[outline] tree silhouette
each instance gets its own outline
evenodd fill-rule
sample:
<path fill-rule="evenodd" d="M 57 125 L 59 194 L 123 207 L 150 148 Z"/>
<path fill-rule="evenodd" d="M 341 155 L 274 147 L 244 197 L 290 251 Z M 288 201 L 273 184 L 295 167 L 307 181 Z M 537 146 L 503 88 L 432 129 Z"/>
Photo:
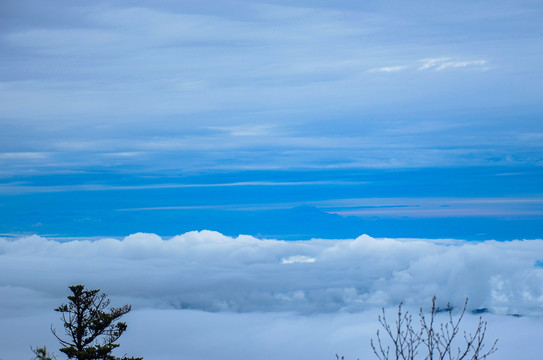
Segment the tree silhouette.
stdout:
<path fill-rule="evenodd" d="M 62 313 L 61 319 L 64 323 L 66 339 L 61 338 L 51 326 L 51 331 L 63 347 L 58 350 L 67 355 L 69 359 L 84 360 L 141 360 L 141 357 L 117 357 L 111 354 L 113 350 L 120 346 L 116 342 L 127 328 L 127 324 L 118 320 L 132 309 L 129 304 L 118 308 L 112 307 L 108 309 L 110 302 L 106 294 L 100 293 L 100 289 L 90 290 L 85 289 L 84 285 L 74 285 L 69 287 L 73 294 L 67 297 L 69 302 L 54 309 L 56 311 Z"/>
<path fill-rule="evenodd" d="M 413 360 L 417 359 L 434 360 L 481 360 L 486 359 L 497 350 L 496 346 L 497 340 L 493 341 L 489 347 L 485 344 L 487 323 L 480 316 L 477 326 L 473 332 L 462 331 L 460 325 L 467 308 L 467 298 L 458 316 L 454 318 L 452 314 L 452 308 L 449 303 L 445 309 L 440 309 L 436 304 L 436 299 L 434 295 L 430 312 L 427 317 L 421 307 L 419 311 L 419 319 L 420 327 L 413 325 L 411 314 L 402 310 L 402 304 L 399 305 L 394 325 L 391 326 L 386 317 L 384 309 L 378 319 L 390 343 L 386 346 L 378 329 L 376 343 L 372 339 L 370 344 L 374 353 L 379 360 Z M 444 323 L 437 323 L 437 314 L 447 312 L 447 317 Z M 459 338 L 459 334 L 464 335 Z"/>
<path fill-rule="evenodd" d="M 43 347 L 39 347 L 33 348 L 31 345 L 31 349 L 35 356 L 32 360 L 56 360 L 56 357 L 53 355 L 48 353 L 46 346 L 44 345 Z"/>

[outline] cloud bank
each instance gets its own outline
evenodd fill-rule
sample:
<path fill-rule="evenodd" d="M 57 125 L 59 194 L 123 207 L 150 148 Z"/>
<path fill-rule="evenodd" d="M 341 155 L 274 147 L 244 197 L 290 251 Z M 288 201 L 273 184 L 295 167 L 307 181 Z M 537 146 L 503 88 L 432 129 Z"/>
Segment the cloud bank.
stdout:
<path fill-rule="evenodd" d="M 17 239 L 0 239 L 0 272 L 5 275 L 0 280 L 0 318 L 26 312 L 30 309 L 49 309 L 65 296 L 67 284 L 84 283 L 89 287 L 100 288 L 113 297 L 128 301 L 138 307 L 188 309 L 209 311 L 260 312 L 291 311 L 301 313 L 357 312 L 396 305 L 402 301 L 409 306 L 425 305 L 435 293 L 440 301 L 460 305 L 467 296 L 470 300 L 470 309 L 485 308 L 497 314 L 541 315 L 543 303 L 543 240 L 474 243 L 448 240 L 378 239 L 365 235 L 355 239 L 292 241 L 265 240 L 243 235 L 234 238 L 210 231 L 190 232 L 165 240 L 157 235 L 140 233 L 131 235 L 121 240 L 113 239 L 58 241 L 37 236 L 22 237 Z"/>

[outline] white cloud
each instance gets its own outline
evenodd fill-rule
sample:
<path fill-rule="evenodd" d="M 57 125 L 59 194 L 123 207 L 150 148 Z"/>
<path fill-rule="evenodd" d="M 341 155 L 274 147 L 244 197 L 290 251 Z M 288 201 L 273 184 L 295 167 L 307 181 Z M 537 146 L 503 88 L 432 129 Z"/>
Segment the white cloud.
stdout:
<path fill-rule="evenodd" d="M 409 67 L 407 66 L 402 65 L 398 65 L 396 66 L 392 66 L 376 68 L 370 69 L 369 72 L 397 72 L 405 69 Z"/>
<path fill-rule="evenodd" d="M 481 59 L 477 60 L 457 60 L 447 57 L 438 57 L 436 58 L 431 58 L 423 59 L 418 61 L 421 65 L 417 66 L 411 65 L 403 65 L 389 66 L 373 68 L 367 71 L 372 73 L 377 72 L 384 72 L 389 73 L 402 71 L 407 69 L 430 70 L 440 71 L 446 69 L 457 68 L 474 67 L 483 70 L 488 70 L 488 67 L 482 67 L 489 62 Z"/>
<path fill-rule="evenodd" d="M 437 68 L 437 70 L 443 70 L 449 68 L 467 67 L 470 66 L 481 66 L 486 64 L 488 62 L 485 60 L 473 60 L 471 61 L 452 61 L 441 63 Z"/>
<path fill-rule="evenodd" d="M 422 64 L 419 68 L 419 70 L 425 70 L 434 67 L 443 62 L 451 60 L 449 59 L 451 58 L 441 57 L 442 58 L 437 58 L 423 59 L 419 61 L 423 63 Z"/>
<path fill-rule="evenodd" d="M 457 60 L 450 58 L 444 57 L 439 58 L 433 58 L 420 60 L 421 64 L 418 69 L 421 70 L 426 70 L 431 69 L 439 71 L 444 70 L 450 68 L 475 67 L 480 69 L 487 70 L 487 67 L 483 68 L 482 66 L 487 64 L 489 61 L 480 59 L 478 60 Z"/>
<path fill-rule="evenodd" d="M 219 351 L 224 360 L 243 358 L 275 359 L 280 358 L 333 358 L 336 352 L 351 358 L 372 358 L 368 343 L 378 327 L 377 314 L 381 305 L 392 311 L 401 300 L 412 313 L 420 306 L 427 306 L 432 295 L 437 294 L 439 302 L 460 305 L 467 295 L 470 299 L 470 309 L 486 307 L 495 313 L 484 316 L 489 322 L 488 338 L 500 337 L 500 350 L 493 358 L 497 360 L 513 358 L 520 345 L 527 354 L 537 354 L 539 343 L 536 336 L 543 330 L 540 319 L 543 303 L 543 268 L 537 265 L 543 253 L 543 240 L 474 243 L 448 240 L 438 241 L 415 239 L 376 239 L 366 235 L 355 239 L 292 241 L 262 240 L 250 236 L 228 237 L 216 232 L 188 232 L 166 240 L 154 234 L 137 233 L 120 240 L 109 238 L 60 242 L 36 236 L 0 240 L 0 322 L 5 330 L 0 337 L 0 358 L 24 358 L 29 344 L 47 344 L 50 349 L 59 348 L 49 330 L 49 324 L 60 327 L 54 308 L 65 300 L 67 285 L 81 282 L 92 288 L 100 288 L 111 296 L 114 305 L 129 303 L 136 309 L 126 318 L 130 328 L 122 340 L 120 351 L 155 359 L 214 359 Z M 472 329 L 478 317 L 468 314 L 462 323 L 467 331 Z M 511 317 L 504 314 L 533 315 L 520 318 Z"/>
<path fill-rule="evenodd" d="M 365 182 L 324 180 L 320 181 L 251 181 L 223 183 L 170 183 L 137 185 L 119 185 L 97 184 L 68 185 L 60 186 L 39 186 L 29 185 L 24 182 L 13 182 L 0 184 L 0 194 L 5 193 L 15 194 L 16 193 L 41 193 L 60 192 L 83 191 L 100 191 L 123 190 L 137 190 L 160 189 L 183 188 L 202 188 L 225 187 L 267 186 L 295 186 L 318 185 L 353 185 L 364 184 Z M 210 206 L 195 206 L 191 207 L 181 206 L 159 207 L 120 209 L 118 210 L 157 210 L 187 208 L 207 208 L 216 206 L 212 205 Z M 283 203 L 281 207 L 301 205 L 297 203 Z M 262 204 L 248 204 L 255 207 Z"/>
<path fill-rule="evenodd" d="M 188 233 L 165 240 L 154 234 L 133 234 L 122 240 L 71 241 L 63 243 L 35 236 L 12 240 L 0 239 L 0 272 L 10 275 L 0 280 L 1 288 L 19 288 L 41 293 L 46 297 L 62 295 L 67 284 L 78 282 L 101 288 L 117 296 L 129 297 L 136 304 L 149 306 L 238 311 L 299 311 L 304 313 L 338 311 L 357 311 L 380 306 L 391 306 L 402 301 L 413 306 L 423 303 L 435 294 L 445 301 L 460 303 L 467 295 L 473 308 L 486 307 L 497 313 L 541 314 L 543 304 L 543 269 L 534 265 L 542 259 L 543 244 L 541 240 L 478 243 L 413 240 L 377 239 L 365 236 L 349 240 L 326 240 L 294 241 L 260 240 L 250 236 L 229 237 L 215 232 L 203 231 Z M 3 301 L 0 305 L 0 316 L 7 316 L 10 307 Z"/>
<path fill-rule="evenodd" d="M 302 255 L 295 255 L 287 258 L 283 258 L 281 262 L 283 264 L 306 263 L 312 263 L 316 261 L 316 259 L 314 258 Z"/>

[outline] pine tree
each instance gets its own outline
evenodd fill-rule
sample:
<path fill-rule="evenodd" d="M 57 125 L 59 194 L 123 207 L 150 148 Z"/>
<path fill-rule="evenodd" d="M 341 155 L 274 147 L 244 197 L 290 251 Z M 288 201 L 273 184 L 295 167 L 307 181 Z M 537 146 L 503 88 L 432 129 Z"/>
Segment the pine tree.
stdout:
<path fill-rule="evenodd" d="M 35 356 L 32 360 L 56 360 L 55 356 L 48 353 L 46 346 L 41 347 L 37 347 L 35 348 L 31 347 L 32 352 L 36 355 Z"/>
<path fill-rule="evenodd" d="M 113 350 L 120 346 L 116 342 L 127 328 L 127 324 L 118 320 L 132 309 L 129 304 L 118 308 L 112 307 L 108 309 L 110 302 L 105 293 L 100 293 L 100 289 L 90 290 L 85 289 L 84 285 L 74 285 L 69 287 L 73 294 L 67 297 L 69 302 L 54 309 L 56 311 L 62 313 L 61 319 L 64 323 L 65 333 L 68 339 L 62 339 L 52 327 L 51 330 L 62 346 L 59 350 L 71 359 L 82 360 L 141 360 L 141 357 L 117 357 L 111 354 Z"/>

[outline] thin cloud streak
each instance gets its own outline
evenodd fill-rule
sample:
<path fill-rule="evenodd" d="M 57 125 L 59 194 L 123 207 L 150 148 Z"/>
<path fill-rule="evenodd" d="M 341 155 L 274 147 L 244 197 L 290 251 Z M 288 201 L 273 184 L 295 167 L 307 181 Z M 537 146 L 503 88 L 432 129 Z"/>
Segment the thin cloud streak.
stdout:
<path fill-rule="evenodd" d="M 417 70 L 434 70 L 439 71 L 451 68 L 455 68 L 472 67 L 478 68 L 482 70 L 488 70 L 488 67 L 480 67 L 487 64 L 489 62 L 486 60 L 455 60 L 451 58 L 447 57 L 442 57 L 438 58 L 423 59 L 419 61 L 423 64 Z"/>
<path fill-rule="evenodd" d="M 392 66 L 376 68 L 368 70 L 368 72 L 395 72 L 403 70 L 408 68 L 408 66 L 404 65 L 398 65 L 396 66 Z"/>
<path fill-rule="evenodd" d="M 409 69 L 422 71 L 423 70 L 430 70 L 441 71 L 447 69 L 462 68 L 469 67 L 485 71 L 490 69 L 488 66 L 482 67 L 483 65 L 487 65 L 488 61 L 486 60 L 455 60 L 450 57 L 440 57 L 438 58 L 421 59 L 418 62 L 423 64 L 419 66 L 411 65 L 400 65 L 380 67 L 367 70 L 371 73 L 380 72 L 391 73 L 398 72 Z"/>
<path fill-rule="evenodd" d="M 255 181 L 224 183 L 220 183 L 180 184 L 159 184 L 137 185 L 129 185 L 125 186 L 119 185 L 91 184 L 56 186 L 40 186 L 26 185 L 21 182 L 0 184 L 0 193 L 9 194 L 40 193 L 68 192 L 81 191 L 112 191 L 135 190 L 165 189 L 186 188 L 202 188 L 225 187 L 263 186 L 294 186 L 347 185 L 361 185 L 367 183 L 362 181 L 350 181 L 331 180 L 327 181 L 292 181 L 294 182 Z"/>
<path fill-rule="evenodd" d="M 543 198 L 536 197 L 528 198 L 449 198 L 439 197 L 407 198 L 378 198 L 356 199 L 339 199 L 331 201 L 324 201 L 319 204 L 324 208 L 328 207 L 327 212 L 344 216 L 357 216 L 366 217 L 371 216 L 394 217 L 429 218 L 472 217 L 493 217 L 526 216 L 537 217 L 543 215 Z M 334 207 L 337 209 L 329 209 Z"/>
<path fill-rule="evenodd" d="M 408 197 L 404 198 L 358 198 L 292 202 L 242 203 L 230 204 L 161 206 L 115 209 L 119 211 L 152 211 L 175 210 L 193 210 L 209 209 L 229 211 L 260 211 L 286 209 L 302 206 L 313 206 L 328 213 L 344 216 L 356 216 L 369 217 L 373 216 L 392 217 L 435 218 L 458 217 L 496 217 L 519 216 L 543 216 L 543 198 L 457 198 L 429 197 L 413 198 Z"/>
<path fill-rule="evenodd" d="M 407 206 L 403 206 L 396 208 L 363 209 L 334 211 L 329 211 L 329 213 L 344 216 L 358 216 L 360 217 L 367 216 L 406 217 L 417 218 L 429 218 L 478 217 L 496 217 L 519 216 L 543 216 L 543 210 L 492 209 L 464 208 L 451 209 L 445 208 L 418 209 Z"/>

